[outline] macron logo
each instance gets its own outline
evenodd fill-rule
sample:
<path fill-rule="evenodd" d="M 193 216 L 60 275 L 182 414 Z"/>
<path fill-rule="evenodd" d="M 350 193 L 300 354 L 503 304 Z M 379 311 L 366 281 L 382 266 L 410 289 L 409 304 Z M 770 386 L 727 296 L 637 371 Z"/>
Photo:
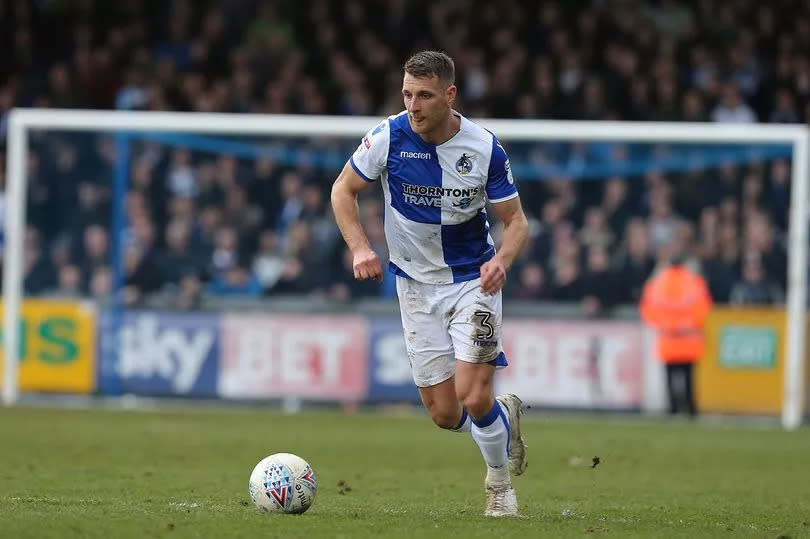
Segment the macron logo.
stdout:
<path fill-rule="evenodd" d="M 431 153 L 422 152 L 404 151 L 400 151 L 400 157 L 411 159 L 424 159 L 431 160 Z"/>

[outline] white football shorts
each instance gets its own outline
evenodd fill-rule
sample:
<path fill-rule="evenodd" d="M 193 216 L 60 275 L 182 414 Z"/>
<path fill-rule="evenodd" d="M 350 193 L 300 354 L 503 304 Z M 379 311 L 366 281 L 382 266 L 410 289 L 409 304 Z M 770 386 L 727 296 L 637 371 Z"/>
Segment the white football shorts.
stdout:
<path fill-rule="evenodd" d="M 418 387 L 429 387 L 445 381 L 454 375 L 456 359 L 472 363 L 489 363 L 501 368 L 507 364 L 501 347 L 502 296 L 500 291 L 492 296 L 483 295 L 479 279 L 449 284 L 427 284 L 397 275 L 396 282 L 407 352 L 414 381 Z"/>

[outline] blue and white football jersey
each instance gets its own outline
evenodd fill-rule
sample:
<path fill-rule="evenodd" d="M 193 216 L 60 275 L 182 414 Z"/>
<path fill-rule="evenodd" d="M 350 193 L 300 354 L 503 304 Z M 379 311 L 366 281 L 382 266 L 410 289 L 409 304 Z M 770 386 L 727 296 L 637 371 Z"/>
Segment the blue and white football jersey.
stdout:
<path fill-rule="evenodd" d="M 394 273 L 425 283 L 444 284 L 471 280 L 480 277 L 480 266 L 495 255 L 495 250 L 485 209 L 486 202 L 502 202 L 518 196 L 506 153 L 493 134 L 475 123 L 454 112 L 460 119 L 460 131 L 441 145 L 427 143 L 411 129 L 406 110 L 398 115 L 389 117 L 367 133 L 350 160 L 351 166 L 364 180 L 373 181 L 381 177 L 385 200 L 385 233 L 390 255 L 389 269 Z"/>

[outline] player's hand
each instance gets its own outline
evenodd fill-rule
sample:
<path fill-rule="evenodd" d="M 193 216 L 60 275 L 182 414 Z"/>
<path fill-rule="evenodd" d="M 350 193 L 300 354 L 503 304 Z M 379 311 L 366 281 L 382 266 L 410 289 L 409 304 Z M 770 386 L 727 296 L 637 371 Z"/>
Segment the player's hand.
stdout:
<path fill-rule="evenodd" d="M 482 265 L 480 270 L 481 274 L 481 288 L 484 294 L 488 296 L 496 294 L 503 286 L 506 280 L 506 270 L 502 261 L 496 257 L 494 257 Z"/>
<path fill-rule="evenodd" d="M 364 249 L 353 254 L 353 270 L 355 279 L 362 281 L 374 279 L 380 281 L 382 280 L 381 264 L 378 256 L 372 249 Z"/>

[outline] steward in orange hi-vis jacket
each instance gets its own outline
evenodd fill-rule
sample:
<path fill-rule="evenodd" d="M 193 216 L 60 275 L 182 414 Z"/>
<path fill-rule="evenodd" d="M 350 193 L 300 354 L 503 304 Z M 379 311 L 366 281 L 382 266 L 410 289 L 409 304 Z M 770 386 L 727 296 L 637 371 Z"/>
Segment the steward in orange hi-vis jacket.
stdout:
<path fill-rule="evenodd" d="M 704 349 L 703 325 L 711 309 L 712 302 L 707 285 L 703 277 L 684 266 L 682 257 L 673 257 L 672 265 L 658 273 L 645 284 L 640 305 L 641 317 L 646 323 L 657 331 L 657 351 L 659 359 L 665 364 L 666 368 L 671 413 L 677 413 L 679 400 L 686 400 L 689 414 L 696 415 L 692 378 L 693 365 L 702 357 Z M 678 378 L 683 378 L 683 383 L 676 383 Z"/>

